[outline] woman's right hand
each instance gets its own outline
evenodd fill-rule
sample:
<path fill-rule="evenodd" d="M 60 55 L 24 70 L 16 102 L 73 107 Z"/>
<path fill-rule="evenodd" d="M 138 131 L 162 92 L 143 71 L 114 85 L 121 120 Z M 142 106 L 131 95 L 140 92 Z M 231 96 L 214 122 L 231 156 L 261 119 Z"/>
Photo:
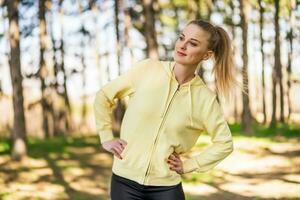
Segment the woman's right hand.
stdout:
<path fill-rule="evenodd" d="M 125 140 L 121 139 L 112 139 L 114 140 L 110 140 L 102 143 L 102 147 L 106 150 L 112 153 L 117 157 L 120 159 L 122 159 L 121 154 L 127 144 L 127 142 Z"/>

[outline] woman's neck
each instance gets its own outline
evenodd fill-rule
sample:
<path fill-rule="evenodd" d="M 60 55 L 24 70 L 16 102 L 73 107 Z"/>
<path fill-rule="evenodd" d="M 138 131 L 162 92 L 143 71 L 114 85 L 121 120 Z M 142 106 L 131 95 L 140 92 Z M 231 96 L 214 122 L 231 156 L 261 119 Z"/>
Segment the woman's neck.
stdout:
<path fill-rule="evenodd" d="M 178 82 L 180 85 L 185 83 L 194 78 L 195 74 L 195 71 L 197 66 L 185 66 L 178 63 L 175 63 L 174 70 L 175 77 Z"/>

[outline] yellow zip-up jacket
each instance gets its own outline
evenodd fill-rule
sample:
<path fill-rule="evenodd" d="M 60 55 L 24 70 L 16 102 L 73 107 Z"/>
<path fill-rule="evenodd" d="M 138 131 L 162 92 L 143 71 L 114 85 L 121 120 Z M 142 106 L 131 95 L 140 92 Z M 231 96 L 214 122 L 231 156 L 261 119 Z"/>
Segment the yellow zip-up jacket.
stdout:
<path fill-rule="evenodd" d="M 178 84 L 173 69 L 175 61 L 162 61 L 150 59 L 145 59 L 134 64 L 132 68 L 123 74 L 106 84 L 97 92 L 94 105 L 96 124 L 97 131 L 100 137 L 101 143 L 114 139 L 112 131 L 112 108 L 115 104 L 117 98 L 129 97 L 128 105 L 122 123 L 120 131 L 120 138 L 128 142 L 121 155 L 123 159 L 114 158 L 112 169 L 113 173 L 132 180 L 144 185 L 168 186 L 177 184 L 181 182 L 181 175 L 174 171 L 169 169 L 167 161 L 168 157 L 174 152 L 180 154 L 189 151 L 195 144 L 198 138 L 202 132 L 206 131 L 211 137 L 212 144 L 195 156 L 188 159 L 183 162 L 183 172 L 187 173 L 195 171 L 200 172 L 204 172 L 211 169 L 227 156 L 233 151 L 233 145 L 231 133 L 220 106 L 217 100 L 215 93 L 207 87 L 198 75 L 189 81 L 181 85 Z"/>

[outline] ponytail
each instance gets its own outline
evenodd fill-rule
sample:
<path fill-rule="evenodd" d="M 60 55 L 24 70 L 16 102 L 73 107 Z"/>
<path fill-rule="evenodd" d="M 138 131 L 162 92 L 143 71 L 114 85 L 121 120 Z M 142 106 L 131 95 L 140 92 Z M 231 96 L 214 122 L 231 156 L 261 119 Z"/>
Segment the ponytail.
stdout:
<path fill-rule="evenodd" d="M 211 23 L 201 20 L 193 20 L 187 24 L 193 24 L 197 25 L 210 34 L 209 44 L 208 49 L 214 52 L 214 57 L 215 63 L 213 68 L 213 72 L 215 77 L 215 85 L 217 94 L 223 97 L 227 98 L 231 97 L 234 86 L 238 85 L 237 80 L 236 82 L 234 71 L 235 73 L 235 67 L 233 59 L 233 54 L 231 41 L 229 36 L 227 32 L 221 27 L 212 25 Z"/>
<path fill-rule="evenodd" d="M 215 76 L 215 81 L 217 93 L 224 97 L 229 98 L 231 95 L 232 89 L 237 83 L 234 73 L 235 69 L 235 65 L 234 65 L 232 49 L 231 41 L 226 31 L 222 28 L 216 25 L 215 29 L 217 34 L 219 38 L 217 42 L 215 47 L 214 52 L 215 63 L 213 68 L 213 72 Z"/>

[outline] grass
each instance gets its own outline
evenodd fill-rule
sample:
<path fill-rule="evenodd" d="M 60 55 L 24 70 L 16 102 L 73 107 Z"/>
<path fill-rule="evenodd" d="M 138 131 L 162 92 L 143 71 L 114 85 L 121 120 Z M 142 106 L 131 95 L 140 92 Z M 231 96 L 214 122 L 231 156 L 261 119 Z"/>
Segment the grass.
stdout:
<path fill-rule="evenodd" d="M 109 177 L 111 161 L 111 155 L 101 149 L 98 136 L 94 135 L 95 136 L 67 137 L 62 136 L 45 139 L 28 138 L 28 157 L 24 161 L 20 163 L 12 161 L 9 157 L 11 144 L 8 138 L 2 138 L 0 141 L 0 163 L 1 167 L 0 172 L 0 199 L 82 199 L 99 200 L 106 199 L 106 184 Z"/>
<path fill-rule="evenodd" d="M 278 123 L 276 126 L 271 128 L 265 125 L 261 125 L 256 123 L 253 126 L 253 133 L 247 136 L 247 137 L 264 138 L 272 138 L 277 137 L 279 136 L 287 138 L 299 138 L 300 136 L 300 124 L 282 124 Z M 243 137 L 246 136 L 242 131 L 241 124 L 231 124 L 230 126 L 233 136 L 239 136 Z"/>
<path fill-rule="evenodd" d="M 67 136 L 68 137 L 62 136 L 58 136 L 51 138 L 45 139 L 29 138 L 28 141 L 28 155 L 31 157 L 39 157 L 44 154 L 47 153 L 47 154 L 56 153 L 67 156 L 68 154 L 67 148 L 70 147 L 75 147 L 75 148 L 91 146 L 92 147 L 98 148 L 100 144 L 98 137 L 98 136 L 79 137 Z M 10 154 L 9 153 L 11 146 L 11 141 L 7 138 L 4 138 L 0 139 L 0 155 Z"/>
<path fill-rule="evenodd" d="M 206 173 L 190 173 L 183 176 L 183 182 L 186 183 L 190 184 L 195 185 L 199 184 L 199 182 L 205 182 L 207 184 L 213 184 L 216 180 L 215 176 L 215 172 L 214 171 L 210 171 Z"/>
<path fill-rule="evenodd" d="M 18 184 L 23 184 L 38 188 L 44 191 L 52 191 L 57 196 L 52 199 L 99 199 L 99 195 L 105 200 L 105 185 L 109 177 L 108 175 L 111 170 L 110 162 L 104 163 L 105 160 L 109 160 L 110 155 L 102 151 L 98 135 L 81 137 L 69 136 L 62 136 L 46 139 L 28 138 L 28 156 L 32 165 L 16 165 L 16 163 L 4 162 L 9 157 L 11 145 L 9 138 L 0 138 L 0 162 L 2 160 L 0 175 L 2 183 L 0 178 L 0 199 L 19 199 L 16 197 L 25 194 L 26 190 L 18 189 L 20 190 L 7 189 L 11 182 Z M 268 156 L 273 156 L 273 159 L 278 158 L 276 165 L 272 171 L 266 171 L 263 175 L 258 174 L 263 184 L 270 184 L 270 180 L 274 178 L 280 180 L 284 187 L 286 176 L 291 174 L 288 170 L 294 168 L 299 161 L 296 159 L 300 151 L 296 150 L 286 149 L 291 152 L 284 151 L 272 152 L 273 149 L 283 148 L 287 145 L 279 146 L 281 142 L 286 142 L 293 141 L 290 146 L 294 147 L 300 137 L 300 127 L 296 125 L 278 125 L 277 128 L 270 129 L 264 126 L 255 125 L 253 135 L 247 136 L 241 132 L 241 126 L 238 124 L 229 125 L 236 143 L 248 141 L 256 146 L 255 151 L 241 148 L 236 149 L 240 159 L 245 155 L 243 162 L 247 161 L 252 167 L 251 162 L 256 162 L 256 160 L 247 160 L 257 158 L 257 168 L 267 169 L 271 164 L 265 165 L 260 161 L 266 158 L 266 162 L 269 162 Z M 231 193 L 220 189 L 223 183 L 231 183 L 238 179 L 245 184 L 246 180 L 251 180 L 252 173 L 255 180 L 255 172 L 250 172 L 253 168 L 249 167 L 247 174 L 239 174 L 240 172 L 229 174 L 221 170 L 213 170 L 203 173 L 190 173 L 183 176 L 183 183 L 189 186 L 204 187 L 204 192 L 206 187 L 218 189 L 218 193 L 212 194 L 206 193 L 200 194 L 187 193 L 187 200 L 203 199 L 204 200 L 219 199 L 224 195 L 228 197 L 223 199 L 228 199 L 236 197 L 242 200 L 249 198 L 246 196 L 241 196 L 242 193 Z M 200 149 L 210 144 L 210 139 L 207 135 L 201 137 L 195 149 Z M 297 177 L 300 172 L 294 169 L 295 177 L 288 183 L 290 184 L 298 182 Z M 253 191 L 253 199 L 267 199 L 261 197 Z M 285 167 L 287 162 L 282 159 L 288 159 L 292 161 L 290 167 Z M 43 199 L 43 196 L 37 196 L 30 199 Z M 259 153 L 259 157 L 246 157 Z M 97 190 L 102 187 L 102 193 Z M 251 181 L 248 186 L 251 190 Z M 276 147 L 266 149 L 264 145 L 267 147 Z M 236 168 L 236 163 L 231 165 Z M 232 160 L 236 162 L 236 157 Z M 92 186 L 85 185 L 90 183 Z M 73 184 L 79 184 L 79 187 Z M 280 162 L 282 165 L 280 169 Z"/>
<path fill-rule="evenodd" d="M 74 147 L 83 147 L 88 146 L 99 147 L 99 141 L 98 136 L 85 137 L 63 136 L 60 136 L 48 139 L 29 138 L 28 141 L 29 156 L 33 156 L 34 157 L 44 153 L 42 152 L 53 153 L 61 153 L 66 152 L 66 148 L 71 146 Z M 300 138 L 300 125 L 298 124 L 289 125 L 285 124 L 278 124 L 276 128 L 270 128 L 266 126 L 256 124 L 252 127 L 254 132 L 250 135 L 246 135 L 242 133 L 241 124 L 231 124 L 229 126 L 233 136 L 237 139 L 240 138 L 245 138 L 257 140 L 271 141 L 280 142 L 280 138 Z M 7 138 L 0 138 L 0 155 L 10 154 L 9 153 L 11 146 L 11 140 Z M 206 136 L 206 139 L 200 140 L 197 144 L 198 147 L 204 147 L 209 144 L 209 140 Z"/>

